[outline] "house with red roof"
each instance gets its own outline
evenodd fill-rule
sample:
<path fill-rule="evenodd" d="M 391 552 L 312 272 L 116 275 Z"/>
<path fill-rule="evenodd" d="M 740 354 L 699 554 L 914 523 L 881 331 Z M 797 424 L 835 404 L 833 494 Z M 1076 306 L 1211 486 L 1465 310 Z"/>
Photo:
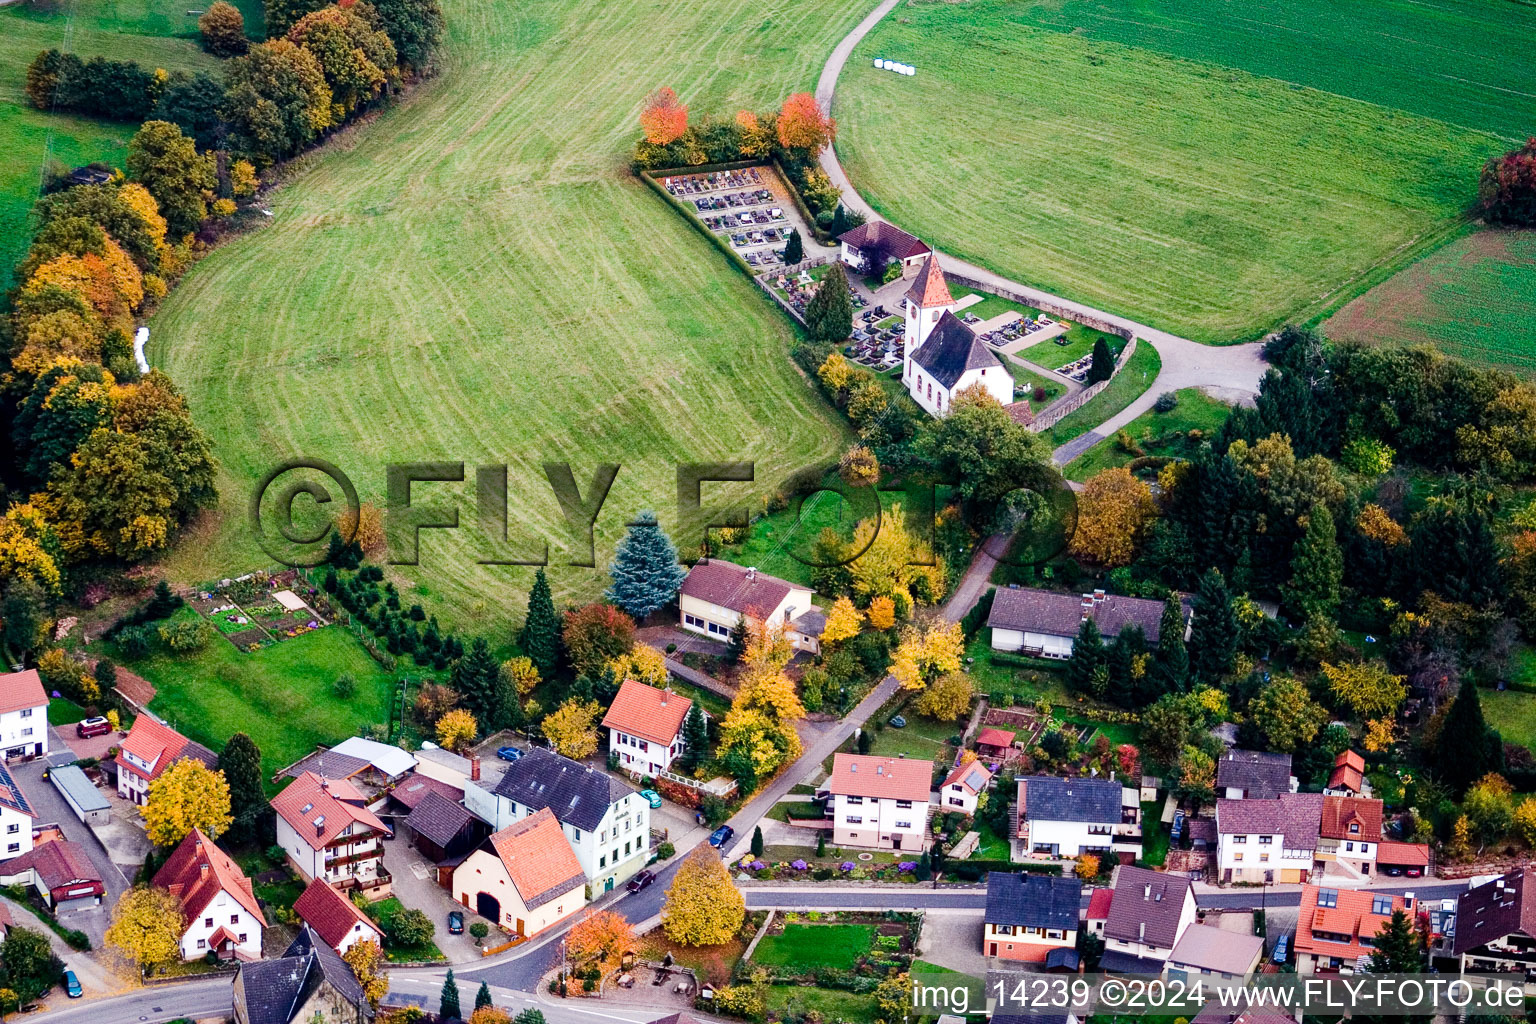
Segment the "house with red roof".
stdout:
<path fill-rule="evenodd" d="M 306 882 L 320 879 L 342 890 L 357 888 L 374 900 L 389 895 L 391 877 L 384 865 L 382 841 L 392 830 L 367 807 L 368 799 L 349 781 L 323 778 L 311 772 L 304 772 L 270 802 L 276 814 L 276 839 L 290 863 Z"/>
<path fill-rule="evenodd" d="M 905 323 L 902 382 L 913 399 L 926 411 L 935 416 L 946 414 L 956 395 L 977 386 L 1007 408 L 1014 403 L 1014 378 L 1000 359 L 955 312 L 959 305 L 950 292 L 936 257 L 928 253 L 904 298 Z"/>
<path fill-rule="evenodd" d="M 118 792 L 121 797 L 140 805 L 147 802 L 149 785 L 173 763 L 184 757 L 191 757 L 212 768 L 217 765 L 217 756 L 210 750 L 188 739 L 146 712 L 136 718 L 115 759 Z"/>
<path fill-rule="evenodd" d="M 267 925 L 250 881 L 233 861 L 197 828 L 183 839 L 151 881 L 152 886 L 164 889 L 182 901 L 184 930 L 180 939 L 181 958 L 186 962 L 203 957 L 211 950 L 221 959 L 257 960 L 261 958 L 263 929 Z"/>
<path fill-rule="evenodd" d="M 956 766 L 941 784 L 939 789 L 941 809 L 946 812 L 959 811 L 967 815 L 975 815 L 980 795 L 985 792 L 993 777 L 993 773 L 980 760 L 973 760 Z"/>
<path fill-rule="evenodd" d="M 48 748 L 48 727 L 47 718 L 48 696 L 37 669 L 29 669 L 20 672 L 0 673 L 0 751 L 6 761 L 18 758 L 28 758 L 46 755 Z"/>
<path fill-rule="evenodd" d="M 910 275 L 932 251 L 928 245 L 909 233 L 886 221 L 875 219 L 855 227 L 839 236 L 841 262 L 864 275 L 883 274 L 891 261 L 899 262 L 904 276 Z"/>
<path fill-rule="evenodd" d="M 618 756 L 621 768 L 651 777 L 668 769 L 685 748 L 683 726 L 692 704 L 691 700 L 666 689 L 656 687 L 634 680 L 624 680 L 601 724 L 610 734 L 610 751 Z"/>
<path fill-rule="evenodd" d="M 452 888 L 455 900 L 512 934 L 531 937 L 580 911 L 586 902 L 587 877 L 552 810 L 545 808 L 493 834 L 454 870 Z"/>
<path fill-rule="evenodd" d="M 29 852 L 0 863 L 0 885 L 29 885 L 35 888 L 49 907 L 57 908 L 63 903 L 77 900 L 98 899 L 105 891 L 103 880 L 84 849 L 77 844 L 67 840 L 54 840 L 37 845 Z"/>
<path fill-rule="evenodd" d="M 833 812 L 833 840 L 836 845 L 909 851 L 918 856 L 926 847 L 928 836 L 927 824 L 934 771 L 933 761 L 838 753 L 834 757 L 832 772 L 824 786 L 829 796 Z"/>
<path fill-rule="evenodd" d="M 1383 803 L 1379 800 L 1356 797 L 1324 796 L 1323 801 L 1316 858 L 1323 864 L 1326 873 L 1331 869 L 1356 879 L 1370 877 L 1376 864 L 1382 837 Z"/>
<path fill-rule="evenodd" d="M 1016 737 L 1016 732 L 989 726 L 981 729 L 976 736 L 976 747 L 978 756 L 989 759 L 1006 759 L 1014 753 L 1013 745 Z"/>
<path fill-rule="evenodd" d="M 1344 969 L 1354 970 L 1373 950 L 1375 937 L 1397 909 L 1405 911 L 1412 917 L 1415 911 L 1413 898 L 1402 894 L 1331 888 L 1305 885 L 1302 892 L 1293 949 L 1298 974 L 1334 973 Z"/>
<path fill-rule="evenodd" d="M 1365 764 L 1362 755 L 1347 749 L 1337 755 L 1327 785 L 1323 790 L 1324 794 L 1349 797 L 1370 796 L 1370 787 L 1364 780 Z"/>
<path fill-rule="evenodd" d="M 1085 925 L 1087 930 L 1102 939 L 1114 896 L 1114 890 L 1110 887 L 1097 887 L 1093 889 L 1085 915 Z"/>
<path fill-rule="evenodd" d="M 340 954 L 344 954 L 357 942 L 370 941 L 383 946 L 383 934 L 379 927 L 348 898 L 319 879 L 312 881 L 293 906 L 294 911 L 318 936 Z"/>
<path fill-rule="evenodd" d="M 813 609 L 813 589 L 720 559 L 705 559 L 692 566 L 679 591 L 680 622 L 683 628 L 723 642 L 729 642 L 744 616 L 785 630 L 786 636 L 798 649 L 815 650 L 810 644 L 812 638 L 818 646 L 820 631 L 804 623 L 806 633 L 795 628 L 795 619 Z"/>

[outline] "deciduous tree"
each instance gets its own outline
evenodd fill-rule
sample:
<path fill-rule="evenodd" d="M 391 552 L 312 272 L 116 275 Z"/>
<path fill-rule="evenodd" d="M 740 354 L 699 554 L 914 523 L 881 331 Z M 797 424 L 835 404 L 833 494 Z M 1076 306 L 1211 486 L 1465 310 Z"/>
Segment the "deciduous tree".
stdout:
<path fill-rule="evenodd" d="M 878 631 L 884 631 L 892 629 L 895 624 L 894 602 L 891 598 L 884 596 L 877 596 L 871 600 L 866 614 L 872 628 Z"/>
<path fill-rule="evenodd" d="M 1518 227 L 1536 227 L 1536 137 L 1532 137 L 1520 148 L 1490 159 L 1483 168 L 1479 185 L 1479 200 L 1486 217 L 1492 222 Z"/>
<path fill-rule="evenodd" d="M 906 628 L 893 656 L 889 671 L 905 689 L 918 689 L 932 682 L 944 674 L 959 671 L 964 645 L 964 636 L 960 624 L 934 620 L 923 626 Z"/>
<path fill-rule="evenodd" d="M 181 959 L 179 943 L 183 930 L 183 912 L 181 900 L 166 890 L 141 885 L 123 892 L 112 911 L 111 921 L 105 934 L 106 943 L 142 970 Z"/>
<path fill-rule="evenodd" d="M 222 113 L 230 126 L 231 147 L 261 168 L 300 150 L 333 124 L 332 95 L 316 56 L 283 37 L 269 42 L 251 46 L 246 55 L 232 59 L 226 67 L 227 91 Z M 272 19 L 273 0 L 268 0 L 268 32 L 285 32 L 290 21 Z"/>
<path fill-rule="evenodd" d="M 400 63 L 405 68 L 419 73 L 429 70 L 444 28 L 444 20 L 439 0 L 372 0 L 372 4 L 384 29 L 393 43 Z"/>
<path fill-rule="evenodd" d="M 501 672 L 511 684 L 519 697 L 525 697 L 535 689 L 541 680 L 540 672 L 531 658 L 519 656 L 507 660 L 501 664 Z"/>
<path fill-rule="evenodd" d="M 562 755 L 577 760 L 589 756 L 598 749 L 599 737 L 594 723 L 602 712 L 601 705 L 594 701 L 573 697 L 564 702 L 544 719 L 543 730 L 555 750 Z"/>
<path fill-rule="evenodd" d="M 1361 718 L 1367 718 L 1393 714 L 1407 695 L 1404 677 L 1393 674 L 1380 662 L 1353 662 L 1336 664 L 1324 662 L 1321 667 L 1336 698 Z"/>
<path fill-rule="evenodd" d="M 212 770 L 196 759 L 184 757 L 175 762 L 149 785 L 147 800 L 141 810 L 149 840 L 158 846 L 169 847 L 178 843 L 195 828 L 214 840 L 226 831 L 232 821 L 229 785 L 222 773 Z"/>
<path fill-rule="evenodd" d="M 448 750 L 460 752 L 468 748 L 473 742 L 478 732 L 476 717 L 469 711 L 462 708 L 448 711 L 439 718 L 436 724 L 435 733 L 439 744 Z"/>
<path fill-rule="evenodd" d="M 1329 718 L 1327 710 L 1312 700 L 1305 685 L 1298 680 L 1283 676 L 1275 679 L 1254 698 L 1249 710 L 1255 724 L 1264 735 L 1271 751 L 1294 753 L 1303 749 L 1312 742 Z"/>
<path fill-rule="evenodd" d="M 821 637 L 822 646 L 830 651 L 843 641 L 851 639 L 859 634 L 863 616 L 848 597 L 842 596 L 837 599 L 828 613 Z"/>
<path fill-rule="evenodd" d="M 1072 537 L 1070 550 L 1075 554 L 1106 566 L 1127 565 L 1134 556 L 1146 529 L 1156 515 L 1150 488 L 1123 466 L 1102 470 L 1088 481 L 1078 498 L 1077 528 Z"/>
<path fill-rule="evenodd" d="M 217 57 L 233 57 L 244 53 L 250 43 L 244 32 L 244 20 L 240 10 L 224 0 L 215 0 L 198 20 L 198 26 L 204 48 Z"/>
<path fill-rule="evenodd" d="M 686 946 L 713 946 L 729 941 L 740 928 L 745 916 L 745 898 L 732 882 L 725 865 L 713 849 L 701 844 L 684 861 L 666 892 L 661 914 L 663 930 L 670 940 Z"/>
<path fill-rule="evenodd" d="M 813 94 L 801 92 L 790 95 L 785 101 L 779 115 L 777 126 L 779 142 L 786 149 L 804 150 L 813 157 L 834 140 L 836 128 L 835 120 L 823 113 Z"/>
<path fill-rule="evenodd" d="M 688 573 L 679 562 L 676 548 L 658 522 L 654 512 L 646 510 L 639 513 L 618 546 L 609 569 L 612 583 L 604 596 L 638 621 L 672 603 Z"/>
<path fill-rule="evenodd" d="M 387 959 L 379 944 L 370 939 L 353 944 L 343 955 L 343 959 L 352 970 L 371 1006 L 376 1007 L 389 990 L 389 979 L 385 971 Z"/>
<path fill-rule="evenodd" d="M 564 646 L 577 674 L 594 675 L 608 662 L 629 652 L 635 643 L 635 623 L 625 612 L 611 605 L 596 602 L 566 613 L 563 631 Z"/>
<path fill-rule="evenodd" d="M 955 721 L 968 711 L 975 692 L 970 676 L 960 672 L 948 672 L 923 688 L 912 704 L 918 714 L 943 722 Z"/>
<path fill-rule="evenodd" d="M 596 967 L 605 974 L 617 969 L 620 965 L 623 955 L 634 948 L 635 934 L 632 925 L 620 914 L 611 910 L 598 910 L 590 912 L 572 927 L 567 940 L 567 954 L 576 964 Z"/>
<path fill-rule="evenodd" d="M 669 145 L 682 137 L 687 129 L 687 107 L 679 102 L 677 95 L 670 87 L 660 87 L 650 94 L 641 110 L 640 123 L 646 141 L 656 145 Z"/>
<path fill-rule="evenodd" d="M 149 121 L 144 123 L 128 143 L 127 167 L 130 178 L 144 186 L 154 198 L 170 232 L 177 237 L 195 230 L 207 215 L 206 200 L 217 183 L 211 157 L 198 153 L 193 140 L 184 135 L 177 125 L 164 121 Z"/>

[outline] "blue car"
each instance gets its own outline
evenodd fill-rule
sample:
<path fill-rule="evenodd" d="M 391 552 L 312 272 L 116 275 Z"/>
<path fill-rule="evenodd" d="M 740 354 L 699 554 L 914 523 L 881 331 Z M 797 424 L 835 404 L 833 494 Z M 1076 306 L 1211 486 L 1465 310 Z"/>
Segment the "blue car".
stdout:
<path fill-rule="evenodd" d="M 1285 963 L 1288 957 L 1289 937 L 1289 933 L 1282 935 L 1277 941 L 1272 954 L 1272 961 L 1276 964 L 1281 964 Z"/>
<path fill-rule="evenodd" d="M 723 849 L 730 841 L 734 835 L 734 829 L 727 825 L 722 825 L 711 834 L 708 841 L 710 846 Z"/>
<path fill-rule="evenodd" d="M 508 762 L 515 762 L 523 756 L 523 751 L 513 746 L 504 746 L 497 749 L 496 753 L 499 758 Z"/>
<path fill-rule="evenodd" d="M 661 808 L 663 802 L 661 796 L 655 791 L 650 789 L 640 790 L 640 795 L 646 800 L 652 809 L 657 809 Z"/>
<path fill-rule="evenodd" d="M 66 970 L 63 975 L 63 979 L 67 994 L 71 998 L 79 998 L 83 996 L 83 989 L 74 971 L 72 970 Z"/>

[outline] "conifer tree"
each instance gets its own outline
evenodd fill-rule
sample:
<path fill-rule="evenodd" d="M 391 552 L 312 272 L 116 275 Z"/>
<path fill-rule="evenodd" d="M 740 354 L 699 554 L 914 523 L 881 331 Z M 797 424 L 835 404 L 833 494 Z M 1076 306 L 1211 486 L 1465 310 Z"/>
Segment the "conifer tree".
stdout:
<path fill-rule="evenodd" d="M 1096 339 L 1092 352 L 1092 359 L 1086 379 L 1088 384 L 1110 379 L 1114 374 L 1115 359 L 1105 338 L 1101 336 Z"/>
<path fill-rule="evenodd" d="M 1292 574 L 1284 594 L 1288 611 L 1300 622 L 1316 616 L 1331 619 L 1337 613 L 1343 577 L 1343 557 L 1337 542 L 1334 520 L 1326 505 L 1319 503 L 1309 513 L 1306 531 L 1296 544 L 1291 563 Z"/>
<path fill-rule="evenodd" d="M 441 989 L 439 1016 L 445 1020 L 462 1019 L 459 990 L 451 967 L 447 973 Z"/>
<path fill-rule="evenodd" d="M 535 580 L 529 595 L 527 611 L 524 624 L 517 638 L 519 648 L 537 667 L 541 677 L 547 679 L 554 675 L 558 665 L 559 651 L 560 623 L 553 603 L 551 591 L 544 568 L 540 567 L 536 570 Z"/>
<path fill-rule="evenodd" d="M 699 704 L 694 702 L 685 718 L 683 727 L 684 749 L 677 762 L 680 771 L 686 772 L 694 770 L 708 753 L 708 733 L 706 720 Z"/>
<path fill-rule="evenodd" d="M 834 262 L 822 279 L 815 293 L 807 303 L 805 317 L 807 331 L 812 340 L 838 342 L 846 340 L 852 334 L 852 305 L 848 283 L 840 262 Z"/>
<path fill-rule="evenodd" d="M 1464 679 L 1457 696 L 1446 715 L 1436 746 L 1438 775 L 1459 795 L 1473 782 L 1489 772 L 1500 772 L 1503 768 L 1502 738 L 1488 726 L 1482 713 L 1475 683 L 1469 677 Z"/>
<path fill-rule="evenodd" d="M 1182 605 L 1177 594 L 1170 594 L 1165 601 L 1160 621 L 1158 645 L 1154 672 L 1157 684 L 1163 693 L 1181 693 L 1188 690 L 1189 658 L 1184 636 L 1185 623 Z"/>
<path fill-rule="evenodd" d="M 462 706 L 471 713 L 486 733 L 490 733 L 507 726 L 515 713 L 508 707 L 510 684 L 504 677 L 484 638 L 476 637 L 466 654 L 455 662 L 450 674 L 450 685 L 459 693 Z"/>
<path fill-rule="evenodd" d="M 493 1005 L 493 1000 L 487 983 L 483 980 L 476 995 L 474 1009 L 478 1010 L 484 1007 Z"/>
<path fill-rule="evenodd" d="M 269 805 L 264 793 L 259 749 L 250 737 L 243 732 L 231 735 L 219 756 L 218 766 L 229 786 L 233 831 L 239 836 L 246 839 L 254 838 L 256 827 Z"/>
<path fill-rule="evenodd" d="M 1203 682 L 1217 683 L 1233 668 L 1239 635 L 1239 629 L 1230 593 L 1219 569 L 1211 568 L 1202 575 L 1196 595 L 1191 640 L 1191 660 L 1194 673 Z"/>
<path fill-rule="evenodd" d="M 1107 668 L 1107 654 L 1099 628 L 1090 616 L 1083 620 L 1072 648 L 1072 656 L 1068 667 L 1067 680 L 1069 688 L 1080 693 L 1092 693 L 1096 696 L 1103 696 L 1103 693 L 1094 693 L 1095 677 L 1102 677 L 1101 669 Z"/>
<path fill-rule="evenodd" d="M 784 263 L 788 266 L 793 266 L 801 262 L 804 258 L 803 241 L 797 228 L 792 228 L 787 240 L 784 252 Z"/>
<path fill-rule="evenodd" d="M 613 582 L 605 596 L 635 619 L 640 620 L 671 603 L 676 597 L 688 570 L 678 563 L 677 550 L 659 524 L 654 513 L 646 509 L 639 514 L 618 546 L 609 571 Z"/>

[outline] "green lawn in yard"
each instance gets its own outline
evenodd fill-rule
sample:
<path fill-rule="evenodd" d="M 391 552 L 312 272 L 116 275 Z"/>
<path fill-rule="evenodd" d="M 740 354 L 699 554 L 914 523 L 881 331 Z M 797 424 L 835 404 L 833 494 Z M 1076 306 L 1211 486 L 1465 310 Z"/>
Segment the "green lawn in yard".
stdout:
<path fill-rule="evenodd" d="M 1109 723 L 1103 722 L 1095 723 L 1088 719 L 1078 719 L 1076 724 L 1086 724 L 1095 726 L 1086 742 L 1090 747 L 1098 735 L 1104 735 L 1110 742 L 1113 748 L 1126 744 L 1136 744 L 1139 737 L 1137 727 L 1130 723 Z M 1069 715 L 1067 721 L 1074 721 Z"/>
<path fill-rule="evenodd" d="M 1006 694 L 1021 706 L 1029 704 L 1042 695 L 1049 697 L 1055 704 L 1065 704 L 1073 701 L 1061 681 L 1059 672 L 1055 667 L 1027 668 L 994 661 L 994 652 L 990 646 L 990 631 L 983 627 L 967 645 L 965 655 L 972 660 L 970 674 L 978 691 L 990 694 Z"/>
<path fill-rule="evenodd" d="M 398 945 L 388 938 L 393 918 L 406 909 L 397 897 L 392 896 L 372 903 L 366 908 L 366 912 L 377 922 L 386 934 L 385 951 L 389 960 L 396 962 L 442 961 L 447 959 L 436 944 L 430 940 L 424 944 L 415 946 Z"/>
<path fill-rule="evenodd" d="M 955 722 L 937 722 L 914 713 L 910 708 L 901 713 L 908 723 L 904 728 L 897 728 L 887 724 L 883 730 L 874 731 L 871 723 L 871 754 L 891 757 L 900 756 L 930 760 L 938 758 L 947 746 L 949 738 L 960 733 L 961 729 Z"/>
<path fill-rule="evenodd" d="M 874 925 L 854 924 L 813 924 L 787 923 L 782 934 L 765 936 L 754 951 L 752 960 L 767 965 L 782 967 L 796 974 L 806 974 L 821 968 L 844 970 L 851 968 L 858 957 L 871 950 L 876 929 Z"/>
<path fill-rule="evenodd" d="M 1189 457 L 1198 443 L 1186 437 L 1193 429 L 1208 434 L 1218 429 L 1232 411 L 1230 405 L 1205 395 L 1198 387 L 1177 391 L 1179 405 L 1167 414 L 1149 409 L 1123 429 L 1149 455 Z M 1084 481 L 1103 470 L 1130 463 L 1136 456 L 1122 447 L 1115 436 L 1101 442 L 1067 465 L 1064 472 L 1069 480 Z M 1185 437 L 1177 438 L 1169 436 L 1182 431 Z"/>
<path fill-rule="evenodd" d="M 550 546 L 549 578 L 559 605 L 600 595 L 615 545 L 637 511 L 654 508 L 679 547 L 696 554 L 703 532 L 676 523 L 679 464 L 751 461 L 753 482 L 703 484 L 702 505 L 710 511 L 748 506 L 796 470 L 837 458 L 853 434 L 789 359 L 796 328 L 788 317 L 684 218 L 627 172 L 643 99 L 663 81 L 684 97 L 695 117 L 777 107 L 790 93 L 811 89 L 829 51 L 869 10 L 868 0 L 664 0 L 643 4 L 556 0 L 533 4 L 446 0 L 441 73 L 336 145 L 304 161 L 270 200 L 275 216 L 264 228 L 223 244 L 187 274 L 153 315 L 149 359 L 175 379 L 219 457 L 221 505 L 192 543 L 180 544 L 162 563 L 174 582 L 218 578 L 271 564 L 247 527 L 245 509 L 254 484 L 278 461 L 302 455 L 330 459 L 348 474 L 363 499 L 383 504 L 386 463 L 443 459 L 466 462 L 466 482 L 417 484 L 423 502 L 461 509 L 461 529 L 424 532 L 419 565 L 392 567 L 389 578 L 449 627 L 504 636 L 521 620 L 533 569 L 489 564 L 476 522 L 474 466 L 508 464 L 510 523 L 523 556 Z M 542 469 L 546 462 L 568 462 L 583 496 L 599 463 L 622 466 L 595 525 L 595 569 L 574 565 L 564 516 Z"/>
<path fill-rule="evenodd" d="M 749 527 L 747 538 L 740 544 L 723 547 L 721 556 L 737 564 L 754 566 L 761 571 L 794 582 L 810 586 L 813 567 L 796 558 L 809 559 L 816 539 L 824 528 L 833 527 L 845 540 L 851 539 L 860 513 L 837 493 L 823 491 L 805 498 L 797 513 L 796 502 L 792 501 L 789 508 L 758 518 Z M 888 509 L 902 500 L 901 492 L 883 490 L 880 494 L 882 507 Z M 898 378 L 895 382 L 895 390 L 904 391 Z"/>
<path fill-rule="evenodd" d="M 55 698 L 49 701 L 48 714 L 49 724 L 53 726 L 63 726 L 75 724 L 87 717 L 86 711 L 66 698 Z"/>
<path fill-rule="evenodd" d="M 985 821 L 977 819 L 973 828 L 979 833 L 980 842 L 977 849 L 971 856 L 976 859 L 1007 861 L 1011 859 L 1011 846 L 1008 839 L 995 833 Z M 1005 800 L 1009 799 L 1009 794 L 1000 787 L 991 794 L 990 799 Z"/>
<path fill-rule="evenodd" d="M 1142 801 L 1142 858 L 1148 866 L 1159 867 L 1164 865 L 1171 842 L 1171 835 L 1161 824 L 1160 818 L 1162 801 Z"/>
<path fill-rule="evenodd" d="M 873 1021 L 878 1013 L 873 993 L 858 994 L 842 990 L 795 985 L 775 985 L 768 987 L 766 1000 L 768 1011 L 779 1014 L 779 1019 L 801 1019 L 808 1011 L 816 1011 L 824 1021 Z"/>
<path fill-rule="evenodd" d="M 1039 309 L 949 281 L 948 286 L 953 298 L 959 300 L 971 294 L 979 294 L 983 296 L 982 300 L 961 310 L 957 315 L 975 315 L 984 322 L 1008 312 L 1016 312 L 1027 318 L 1039 315 Z"/>
<path fill-rule="evenodd" d="M 774 804 L 766 816 L 772 819 L 783 823 L 792 817 L 799 819 L 819 819 L 824 816 L 820 805 L 808 802 L 802 803 L 779 802 Z"/>
<path fill-rule="evenodd" d="M 1481 689 L 1478 694 L 1487 723 L 1498 731 L 1505 741 L 1536 750 L 1536 694 L 1512 690 L 1498 691 L 1491 689 Z"/>
<path fill-rule="evenodd" d="M 263 773 L 268 776 L 312 751 L 317 744 L 334 745 L 372 725 L 388 722 L 388 701 L 394 690 L 394 677 L 384 671 L 344 627 L 328 626 L 250 653 L 240 651 L 216 634 L 199 653 L 179 658 L 159 649 L 139 661 L 127 659 L 111 645 L 98 641 L 91 646 L 152 683 L 158 692 L 150 708 L 184 734 L 218 752 L 234 732 L 247 732 L 262 751 Z M 358 683 L 355 694 L 347 701 L 335 696 L 331 684 L 342 673 L 350 673 Z M 197 616 L 191 608 L 179 609 L 172 621 Z"/>
<path fill-rule="evenodd" d="M 1536 34 L 1536 7 L 1518 3 L 1301 0 L 1261 10 L 1209 0 L 1171 6 L 1148 0 L 974 0 L 970 3 L 909 5 L 874 28 L 855 50 L 838 84 L 833 113 L 839 121 L 838 152 L 855 186 L 882 215 L 949 251 L 1019 280 L 1204 341 L 1251 339 L 1284 322 L 1325 314 L 1457 231 L 1484 160 L 1514 146 L 1536 124 L 1536 70 L 1516 41 Z M 871 67 L 875 55 L 916 64 L 916 77 L 895 76 Z M 944 140 L 941 155 L 912 139 Z"/>
<path fill-rule="evenodd" d="M 1151 344 L 1138 343 L 1136 348 L 1120 371 L 1112 378 L 1107 387 L 1085 404 L 1063 418 L 1045 434 L 1051 445 L 1060 445 L 1097 426 L 1117 414 L 1147 390 L 1161 369 L 1161 357 Z"/>
<path fill-rule="evenodd" d="M 1504 367 L 1529 377 L 1536 369 L 1536 231 L 1484 231 L 1458 238 L 1372 289 L 1340 310 L 1323 326 L 1327 335 L 1333 339 L 1406 343 L 1429 342 L 1450 354 L 1476 362 Z"/>
<path fill-rule="evenodd" d="M 1117 355 L 1126 343 L 1125 339 L 1117 335 L 1095 330 L 1078 324 L 1072 324 L 1065 334 L 1038 342 L 1017 353 L 1023 358 L 1052 369 L 1059 369 L 1091 354 L 1098 339 L 1102 337 L 1108 342 L 1112 353 Z"/>

